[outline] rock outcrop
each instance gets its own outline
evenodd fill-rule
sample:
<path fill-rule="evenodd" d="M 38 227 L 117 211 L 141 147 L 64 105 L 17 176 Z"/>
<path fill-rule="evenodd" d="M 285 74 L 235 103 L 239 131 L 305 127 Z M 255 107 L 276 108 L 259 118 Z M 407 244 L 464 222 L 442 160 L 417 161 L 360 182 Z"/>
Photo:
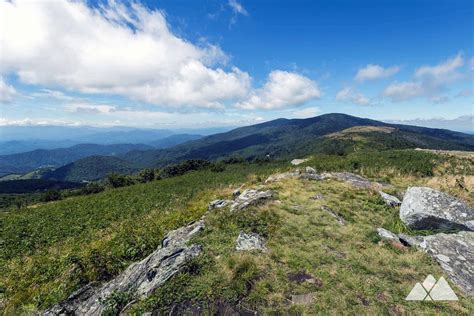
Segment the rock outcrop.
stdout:
<path fill-rule="evenodd" d="M 347 172 L 334 172 L 330 173 L 324 173 L 320 175 L 324 178 L 334 178 L 340 181 L 346 182 L 354 187 L 362 189 L 379 188 L 390 188 L 391 185 L 379 183 L 377 182 L 371 181 L 359 175 L 353 173 Z"/>
<path fill-rule="evenodd" d="M 104 309 L 102 302 L 107 299 L 110 295 L 117 292 L 130 294 L 136 298 L 141 298 L 147 296 L 166 281 L 183 267 L 186 262 L 200 254 L 202 250 L 199 245 L 187 245 L 191 238 L 205 226 L 202 220 L 169 232 L 162 242 L 160 247 L 143 260 L 130 266 L 118 276 L 102 285 L 98 286 L 89 285 L 72 294 L 69 298 L 62 302 L 45 311 L 43 315 L 57 315 L 61 314 L 70 315 L 100 315 Z"/>
<path fill-rule="evenodd" d="M 247 234 L 243 232 L 240 232 L 236 242 L 236 250 L 241 251 L 247 251 L 256 250 L 265 252 L 267 250 L 264 239 L 257 234 L 253 233 Z"/>
<path fill-rule="evenodd" d="M 410 187 L 405 194 L 400 210 L 400 219 L 408 226 L 414 229 L 459 230 L 474 230 L 474 210 L 465 203 L 445 193 L 426 187 Z"/>
<path fill-rule="evenodd" d="M 272 196 L 272 192 L 271 190 L 261 191 L 254 189 L 248 189 L 243 192 L 237 197 L 235 199 L 233 203 L 230 208 L 231 211 L 236 211 L 241 210 L 251 205 L 257 204 L 259 201 L 270 198 Z"/>
<path fill-rule="evenodd" d="M 388 194 L 382 191 L 378 191 L 379 194 L 384 201 L 387 206 L 393 207 L 401 205 L 401 201 L 396 197 Z"/>

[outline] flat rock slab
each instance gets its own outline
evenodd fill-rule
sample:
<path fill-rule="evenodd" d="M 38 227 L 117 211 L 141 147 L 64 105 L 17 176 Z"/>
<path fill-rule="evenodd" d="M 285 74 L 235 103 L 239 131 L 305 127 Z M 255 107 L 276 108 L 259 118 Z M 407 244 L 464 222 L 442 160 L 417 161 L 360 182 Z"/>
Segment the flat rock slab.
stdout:
<path fill-rule="evenodd" d="M 56 315 L 60 314 L 73 315 L 99 315 L 103 312 L 104 308 L 101 302 L 115 292 L 125 292 L 132 293 L 134 297 L 141 298 L 151 294 L 154 290 L 165 282 L 182 268 L 188 261 L 201 253 L 201 247 L 197 245 L 187 245 L 190 239 L 205 226 L 202 220 L 190 225 L 169 232 L 162 242 L 161 246 L 147 257 L 141 261 L 131 265 L 119 275 L 113 279 L 97 287 L 89 285 L 72 294 L 69 298 L 44 312 L 43 315 Z"/>
<path fill-rule="evenodd" d="M 410 187 L 405 194 L 400 210 L 400 219 L 408 226 L 413 229 L 458 230 L 467 230 L 474 231 L 474 210 L 464 202 L 453 197 L 445 193 L 426 187 Z"/>
<path fill-rule="evenodd" d="M 259 201 L 271 198 L 273 193 L 271 190 L 262 191 L 254 189 L 248 189 L 243 192 L 237 197 L 236 198 L 231 206 L 231 211 L 236 211 L 241 210 L 251 205 L 256 205 Z"/>
<path fill-rule="evenodd" d="M 210 202 L 208 208 L 208 210 L 218 209 L 223 208 L 233 202 L 231 200 L 227 200 L 219 199 Z"/>
<path fill-rule="evenodd" d="M 265 240 L 262 237 L 257 234 L 253 233 L 249 233 L 249 234 L 242 232 L 240 232 L 236 242 L 236 250 L 241 251 L 253 251 L 251 250 L 266 251 L 267 249 L 265 244 Z"/>
<path fill-rule="evenodd" d="M 440 265 L 443 269 L 449 275 L 451 280 L 459 286 L 464 291 L 469 294 L 474 294 L 474 232 L 463 231 L 456 234 L 448 234 L 442 233 L 425 237 L 423 241 L 420 245 L 421 248 L 432 256 Z"/>

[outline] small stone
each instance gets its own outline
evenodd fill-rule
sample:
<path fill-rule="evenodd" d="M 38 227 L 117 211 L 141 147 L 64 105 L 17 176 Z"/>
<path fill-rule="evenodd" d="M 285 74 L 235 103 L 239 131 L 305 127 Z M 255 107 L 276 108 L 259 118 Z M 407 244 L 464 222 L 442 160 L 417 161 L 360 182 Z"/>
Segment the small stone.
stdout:
<path fill-rule="evenodd" d="M 398 236 L 391 232 L 383 228 L 377 228 L 377 232 L 380 237 L 387 240 L 393 240 L 397 241 L 399 240 Z"/>
<path fill-rule="evenodd" d="M 300 305 L 309 305 L 313 303 L 315 295 L 315 293 L 308 293 L 304 294 L 292 295 L 291 302 L 292 300 L 293 304 Z"/>
<path fill-rule="evenodd" d="M 247 251 L 256 250 L 265 252 L 267 250 L 264 239 L 257 234 L 253 233 L 248 234 L 243 232 L 240 232 L 236 242 L 237 243 L 236 248 L 236 250 L 241 251 Z"/>
<path fill-rule="evenodd" d="M 315 169 L 309 166 L 308 165 L 305 169 L 306 173 L 309 174 L 315 174 L 317 173 Z"/>
<path fill-rule="evenodd" d="M 401 201 L 396 197 L 388 194 L 382 191 L 378 191 L 379 194 L 384 201 L 387 206 L 393 207 L 397 206 L 401 204 Z"/>
<path fill-rule="evenodd" d="M 299 165 L 309 160 L 307 159 L 293 159 L 291 162 L 291 164 L 297 166 L 295 165 Z"/>

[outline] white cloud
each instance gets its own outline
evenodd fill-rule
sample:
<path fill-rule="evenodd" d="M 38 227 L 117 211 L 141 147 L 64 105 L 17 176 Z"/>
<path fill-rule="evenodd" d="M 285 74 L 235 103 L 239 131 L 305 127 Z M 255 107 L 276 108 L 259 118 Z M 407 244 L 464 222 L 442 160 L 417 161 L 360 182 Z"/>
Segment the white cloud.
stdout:
<path fill-rule="evenodd" d="M 345 87 L 338 92 L 336 96 L 337 101 L 354 103 L 358 105 L 366 106 L 371 104 L 370 100 L 362 94 L 349 87 Z"/>
<path fill-rule="evenodd" d="M 249 93 L 251 80 L 249 75 L 235 67 L 227 70 L 216 65 L 225 60 L 226 56 L 218 47 L 207 44 L 195 45 L 177 36 L 170 31 L 163 13 L 157 10 L 150 10 L 136 3 L 132 3 L 129 7 L 111 0 L 108 4 L 103 5 L 98 9 L 89 8 L 84 1 L 5 1 L 0 3 L 0 47 L 2 47 L 2 62 L 0 66 L 0 73 L 16 73 L 22 82 L 44 86 L 57 86 L 86 93 L 100 93 L 121 95 L 137 100 L 170 107 L 196 106 L 206 108 L 220 107 L 227 102 L 244 97 Z"/>
<path fill-rule="evenodd" d="M 423 86 L 418 82 L 402 82 L 400 83 L 393 83 L 386 87 L 383 92 L 383 95 L 391 99 L 392 101 L 397 102 L 406 100 L 422 96 L 425 92 Z"/>
<path fill-rule="evenodd" d="M 462 54 L 458 53 L 455 57 L 449 59 L 437 65 L 433 66 L 423 66 L 418 68 L 415 72 L 415 77 L 420 78 L 426 78 L 430 80 L 434 80 L 438 82 L 444 82 L 453 79 L 457 78 L 458 74 L 456 71 L 459 68 L 464 64 L 464 59 Z"/>
<path fill-rule="evenodd" d="M 236 0 L 229 0 L 228 3 L 228 5 L 233 9 L 231 10 L 235 13 L 241 14 L 247 16 L 248 14 L 247 10 Z"/>
<path fill-rule="evenodd" d="M 0 75 L 0 102 L 11 102 L 16 95 L 18 95 L 18 94 L 14 87 L 6 83 L 2 77 Z"/>
<path fill-rule="evenodd" d="M 392 76 L 399 72 L 400 68 L 399 66 L 394 66 L 386 68 L 383 67 L 379 65 L 373 64 L 368 64 L 363 68 L 359 69 L 355 77 L 355 80 L 360 82 L 369 80 L 373 80 L 385 78 Z"/>
<path fill-rule="evenodd" d="M 458 70 L 464 65 L 464 59 L 462 53 L 458 53 L 457 55 L 433 66 L 422 66 L 416 69 L 413 80 L 399 83 L 396 82 L 389 85 L 384 89 L 383 94 L 394 102 L 397 102 L 422 97 L 426 98 L 430 101 L 436 103 L 442 103 L 447 101 L 446 97 L 441 94 L 447 89 L 448 84 L 463 78 L 464 74 Z"/>
<path fill-rule="evenodd" d="M 463 115 L 453 119 L 440 117 L 436 118 L 419 118 L 404 120 L 383 120 L 386 122 L 400 124 L 405 124 L 412 125 L 429 127 L 434 128 L 441 128 L 460 131 L 470 132 L 474 132 L 474 115 Z"/>
<path fill-rule="evenodd" d="M 472 71 L 474 71 L 474 57 L 471 57 L 469 63 L 469 69 Z"/>
<path fill-rule="evenodd" d="M 320 109 L 317 107 L 307 107 L 309 108 L 299 109 L 292 112 L 292 117 L 297 118 L 308 118 L 313 117 L 319 114 L 320 113 Z"/>
<path fill-rule="evenodd" d="M 58 100 L 63 101 L 68 101 L 75 100 L 75 98 L 65 94 L 63 92 L 55 90 L 45 89 L 41 89 L 40 91 L 32 93 L 31 96 L 37 98 L 45 98 Z"/>
<path fill-rule="evenodd" d="M 82 113 L 86 113 L 105 114 L 115 112 L 118 110 L 115 106 L 106 104 L 93 104 L 85 102 L 80 102 L 78 103 L 72 103 L 67 105 L 67 109 L 68 109 L 73 112 Z"/>
<path fill-rule="evenodd" d="M 312 99 L 319 98 L 322 94 L 316 82 L 313 81 L 307 77 L 294 73 L 279 70 L 275 70 L 270 73 L 266 82 L 263 87 L 254 91 L 244 100 L 236 104 L 236 107 L 246 109 L 281 109 L 302 104 Z"/>

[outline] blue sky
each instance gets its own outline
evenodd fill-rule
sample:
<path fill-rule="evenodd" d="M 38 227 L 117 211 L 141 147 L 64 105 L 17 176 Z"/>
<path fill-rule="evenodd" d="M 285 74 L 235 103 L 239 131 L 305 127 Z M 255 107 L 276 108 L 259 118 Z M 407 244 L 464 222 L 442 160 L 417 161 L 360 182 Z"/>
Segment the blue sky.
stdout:
<path fill-rule="evenodd" d="M 341 1 L 260 1 L 226 0 L 189 1 L 168 0 L 143 2 L 64 2 L 38 1 L 34 3 L 21 1 L 0 2 L 0 89 L 1 125 L 40 124 L 154 127 L 165 128 L 245 125 L 280 117 L 299 118 L 334 112 L 341 112 L 363 117 L 473 131 L 473 1 Z"/>

